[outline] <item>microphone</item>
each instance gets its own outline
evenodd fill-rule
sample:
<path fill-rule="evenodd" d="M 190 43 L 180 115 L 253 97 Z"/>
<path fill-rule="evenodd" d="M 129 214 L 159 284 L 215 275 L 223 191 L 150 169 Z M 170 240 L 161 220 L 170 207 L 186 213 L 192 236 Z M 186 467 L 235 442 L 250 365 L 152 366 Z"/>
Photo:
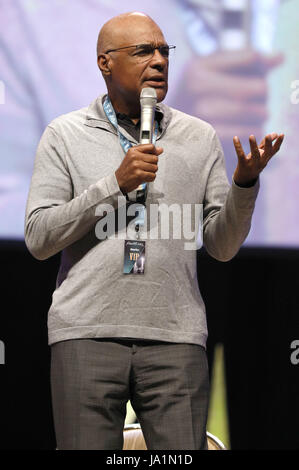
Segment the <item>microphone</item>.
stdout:
<path fill-rule="evenodd" d="M 157 98 L 156 89 L 147 87 L 141 90 L 140 98 L 141 112 L 141 118 L 140 133 L 139 144 L 147 144 L 152 143 L 153 139 L 154 128 L 154 124 L 155 108 L 157 102 Z M 140 184 L 135 190 L 128 193 L 128 197 L 130 201 L 139 202 L 143 203 L 147 194 L 147 185 Z"/>
<path fill-rule="evenodd" d="M 157 96 L 155 88 L 143 88 L 140 95 L 141 115 L 140 139 L 140 144 L 148 144 L 153 142 L 154 123 L 155 108 L 157 101 Z"/>

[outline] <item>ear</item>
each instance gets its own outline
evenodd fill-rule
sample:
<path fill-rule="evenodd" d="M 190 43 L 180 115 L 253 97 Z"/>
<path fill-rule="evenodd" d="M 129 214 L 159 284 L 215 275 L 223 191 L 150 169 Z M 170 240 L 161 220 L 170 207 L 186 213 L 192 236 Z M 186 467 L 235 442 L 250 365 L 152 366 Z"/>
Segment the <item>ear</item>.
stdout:
<path fill-rule="evenodd" d="M 97 60 L 98 66 L 100 70 L 104 76 L 107 76 L 111 74 L 110 60 L 110 56 L 107 54 L 101 53 L 100 55 L 99 53 Z"/>

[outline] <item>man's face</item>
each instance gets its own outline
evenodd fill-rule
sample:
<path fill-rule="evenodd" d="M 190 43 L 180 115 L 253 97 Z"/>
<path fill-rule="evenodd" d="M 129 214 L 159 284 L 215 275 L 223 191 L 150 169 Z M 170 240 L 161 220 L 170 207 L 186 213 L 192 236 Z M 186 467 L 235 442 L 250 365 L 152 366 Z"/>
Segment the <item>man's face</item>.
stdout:
<path fill-rule="evenodd" d="M 142 51 L 133 47 L 109 53 L 109 65 L 111 70 L 110 89 L 114 98 L 123 100 L 134 108 L 139 101 L 142 88 L 151 87 L 156 89 L 158 102 L 162 101 L 165 97 L 168 89 L 168 58 L 160 52 L 157 48 L 150 59 L 145 61 L 142 57 Z M 133 45 L 150 44 L 154 46 L 162 46 L 167 44 L 161 31 L 156 24 L 147 19 L 143 21 L 139 19 L 129 28 L 125 28 L 124 32 L 118 40 L 118 45 L 114 48 L 124 47 Z"/>

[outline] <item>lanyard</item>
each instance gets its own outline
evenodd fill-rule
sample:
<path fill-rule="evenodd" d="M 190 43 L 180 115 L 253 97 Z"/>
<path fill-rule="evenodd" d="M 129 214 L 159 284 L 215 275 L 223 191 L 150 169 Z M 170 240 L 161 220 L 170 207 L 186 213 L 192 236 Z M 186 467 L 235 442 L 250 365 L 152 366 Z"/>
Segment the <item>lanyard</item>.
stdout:
<path fill-rule="evenodd" d="M 134 145 L 120 132 L 115 112 L 108 94 L 105 99 L 103 104 L 103 108 L 107 117 L 116 130 L 119 138 L 120 143 L 125 153 Z M 146 210 L 144 204 L 140 204 L 137 209 L 138 215 L 134 222 L 136 232 L 138 232 L 140 226 L 144 225 Z M 137 191 L 137 198 L 143 197 L 145 202 L 147 195 L 147 183 L 143 183 L 138 186 Z M 158 123 L 156 119 L 153 139 L 153 144 L 155 145 L 158 133 Z"/>

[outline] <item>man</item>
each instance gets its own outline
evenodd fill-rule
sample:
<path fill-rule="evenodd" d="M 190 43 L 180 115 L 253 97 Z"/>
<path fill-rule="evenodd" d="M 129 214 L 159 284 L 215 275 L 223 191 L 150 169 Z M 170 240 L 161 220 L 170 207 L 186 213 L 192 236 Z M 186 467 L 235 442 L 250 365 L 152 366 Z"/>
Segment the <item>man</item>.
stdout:
<path fill-rule="evenodd" d="M 111 236 L 99 240 L 95 235 L 96 224 L 104 215 L 97 207 L 105 207 L 110 217 L 130 203 L 130 193 L 143 183 L 147 183 L 148 193 L 143 202 L 149 209 L 152 204 L 203 204 L 203 240 L 209 254 L 224 262 L 234 257 L 248 232 L 259 184 L 258 176 L 269 160 L 279 149 L 284 135 L 268 134 L 258 148 L 254 136 L 250 137 L 251 153 L 245 157 L 239 138 L 234 138 L 238 161 L 231 189 L 227 181 L 222 149 L 214 130 L 209 124 L 161 104 L 166 95 L 170 49 L 159 27 L 145 14 L 134 12 L 114 17 L 104 25 L 99 35 L 97 53 L 99 67 L 107 85 L 108 95 L 100 96 L 89 107 L 58 117 L 46 128 L 38 147 L 27 205 L 25 235 L 28 248 L 37 259 L 45 259 L 62 250 L 62 259 L 48 321 L 51 350 L 51 383 L 56 436 L 58 449 L 122 449 L 126 402 L 130 400 L 140 422 L 148 449 L 206 449 L 206 426 L 208 403 L 208 374 L 205 348 L 207 335 L 205 308 L 197 285 L 196 250 L 184 250 L 184 239 L 145 240 L 145 274 L 124 275 L 124 240 Z M 157 144 L 138 145 L 140 118 L 140 92 L 145 87 L 156 88 L 158 102 L 155 116 Z M 147 234 L 140 227 L 140 240 Z"/>

